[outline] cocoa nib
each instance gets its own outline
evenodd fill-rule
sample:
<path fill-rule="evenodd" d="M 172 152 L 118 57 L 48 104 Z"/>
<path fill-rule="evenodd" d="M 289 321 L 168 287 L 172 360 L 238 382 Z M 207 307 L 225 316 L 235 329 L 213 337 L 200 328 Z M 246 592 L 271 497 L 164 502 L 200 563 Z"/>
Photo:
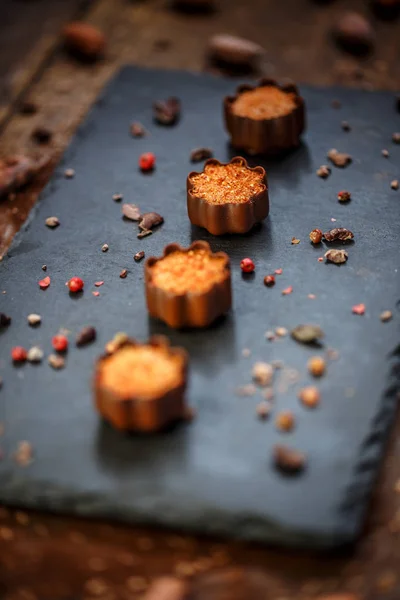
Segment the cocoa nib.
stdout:
<path fill-rule="evenodd" d="M 141 215 L 141 220 L 139 224 L 139 228 L 143 231 L 151 230 L 154 227 L 159 225 L 163 223 L 164 221 L 163 217 L 159 214 L 155 212 L 148 212 L 150 213 L 145 213 Z"/>
<path fill-rule="evenodd" d="M 11 322 L 11 317 L 10 317 L 5 314 L 0 312 L 0 329 L 4 327 L 7 327 Z"/>
<path fill-rule="evenodd" d="M 137 205 L 133 204 L 124 203 L 122 206 L 122 212 L 124 217 L 130 220 L 137 221 L 141 219 L 140 209 Z"/>
<path fill-rule="evenodd" d="M 278 444 L 280 445 L 275 445 L 273 453 L 275 463 L 276 467 L 285 472 L 290 473 L 296 473 L 301 471 L 305 468 L 306 464 L 306 455 L 300 451 L 296 450 L 284 445 Z"/>
<path fill-rule="evenodd" d="M 207 148 L 197 148 L 193 150 L 192 150 L 190 154 L 190 158 L 191 162 L 199 162 L 213 157 L 213 152 L 211 149 Z"/>
<path fill-rule="evenodd" d="M 96 330 L 94 327 L 90 326 L 86 326 L 82 328 L 82 330 L 77 334 L 76 341 L 76 345 L 79 347 L 83 346 L 92 342 L 96 339 Z"/>
<path fill-rule="evenodd" d="M 164 125 L 174 125 L 178 120 L 180 116 L 181 110 L 181 104 L 179 99 L 175 97 L 171 97 L 167 99 L 154 102 L 153 106 L 153 110 L 154 120 L 158 123 Z"/>
<path fill-rule="evenodd" d="M 346 153 L 339 152 L 335 149 L 331 149 L 328 153 L 327 155 L 329 159 L 336 167 L 343 168 L 347 166 L 352 162 L 352 156 Z"/>
<path fill-rule="evenodd" d="M 24 155 L 17 155 L 4 159 L 0 159 L 0 197 L 21 188 L 25 185 L 42 169 L 49 163 L 49 156 L 38 160 L 35 160 Z"/>
<path fill-rule="evenodd" d="M 348 254 L 345 250 L 337 249 L 330 249 L 324 255 L 326 259 L 327 260 L 336 264 L 341 264 L 346 262 L 348 258 Z"/>
<path fill-rule="evenodd" d="M 336 241 L 334 240 L 346 241 L 350 240 L 354 238 L 354 234 L 349 230 L 345 228 L 334 228 L 329 231 L 325 232 L 323 235 L 325 240 L 329 242 Z"/>
<path fill-rule="evenodd" d="M 142 231 L 141 231 L 137 234 L 137 238 L 141 239 L 150 235 L 152 235 L 152 230 L 144 230 Z"/>

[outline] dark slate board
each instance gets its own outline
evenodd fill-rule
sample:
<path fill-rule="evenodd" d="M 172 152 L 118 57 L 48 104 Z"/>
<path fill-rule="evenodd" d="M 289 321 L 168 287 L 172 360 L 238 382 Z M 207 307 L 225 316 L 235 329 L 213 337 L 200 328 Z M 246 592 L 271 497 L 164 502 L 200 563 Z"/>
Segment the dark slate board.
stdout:
<path fill-rule="evenodd" d="M 0 266 L 0 310 L 13 316 L 13 324 L 0 336 L 1 375 L 5 381 L 0 394 L 1 419 L 6 424 L 2 444 L 6 457 L 0 464 L 0 502 L 92 517 L 99 516 L 290 545 L 331 547 L 352 541 L 358 535 L 395 406 L 395 382 L 391 377 L 391 355 L 398 341 L 399 192 L 390 190 L 389 180 L 400 176 L 400 148 L 391 143 L 391 132 L 400 129 L 391 94 L 334 89 L 303 88 L 308 108 L 308 131 L 300 148 L 283 159 L 266 162 L 270 183 L 271 215 L 261 228 L 246 236 L 215 238 L 187 222 L 184 179 L 192 167 L 187 156 L 195 146 L 210 146 L 221 161 L 232 155 L 221 121 L 221 98 L 234 89 L 234 82 L 203 75 L 125 68 L 113 81 L 78 132 L 31 219 Z M 121 330 L 144 340 L 151 333 L 167 333 L 175 344 L 186 346 L 191 356 L 190 403 L 199 410 L 196 421 L 150 437 L 122 435 L 100 421 L 92 406 L 90 382 L 93 363 L 108 339 Z M 214 249 L 229 252 L 233 267 L 234 311 L 209 331 L 175 332 L 147 318 L 143 290 L 143 264 L 133 263 L 133 254 L 143 248 L 148 256 L 160 254 L 165 244 L 175 241 L 185 245 L 196 239 L 208 239 Z M 319 410 L 306 411 L 295 398 L 299 385 L 276 397 L 276 409 L 292 409 L 299 421 L 295 432 L 285 435 L 275 431 L 273 421 L 261 422 L 255 417 L 256 398 L 235 397 L 233 388 L 248 382 L 253 361 L 280 359 L 303 374 L 302 384 L 309 381 L 304 365 L 315 349 L 301 347 L 288 337 L 272 344 L 264 339 L 264 331 L 279 326 L 292 327 L 303 322 L 318 322 L 326 332 L 325 345 L 340 350 L 340 360 L 330 363 L 328 373 L 320 382 L 323 401 Z M 98 342 L 85 349 L 70 348 L 67 369 L 56 373 L 47 365 L 12 368 L 9 356 L 11 346 L 40 344 L 49 353 L 51 336 L 63 325 L 75 334 L 86 323 L 98 327 Z M 337 218 L 335 226 L 348 226 L 356 233 L 346 266 L 325 265 L 316 260 L 326 249 L 310 247 L 308 232 L 318 226 L 325 230 L 332 226 L 331 217 Z M 137 225 L 121 220 L 120 206 L 110 199 L 116 191 L 145 209 L 163 213 L 166 223 L 149 238 L 136 240 Z M 300 477 L 288 478 L 276 472 L 271 464 L 271 449 L 276 442 L 287 442 L 309 453 L 309 469 Z M 151 101 L 170 95 L 181 96 L 184 110 L 181 122 L 173 129 L 152 124 Z M 352 153 L 355 162 L 345 170 L 334 169 L 326 182 L 314 175 L 331 147 Z M 11 457 L 20 439 L 32 442 L 36 459 L 28 468 L 17 467 Z M 141 152 L 155 151 L 158 162 L 153 176 L 138 173 L 137 161 Z M 84 296 L 74 299 L 68 295 L 64 282 L 76 274 L 86 281 Z M 132 120 L 140 120 L 152 133 L 144 139 L 132 139 L 127 131 Z M 254 277 L 242 278 L 238 261 L 250 255 L 258 266 Z M 263 276 L 280 267 L 284 270 L 273 290 L 262 285 Z M 336 195 L 339 189 L 350 189 L 354 199 L 346 206 L 337 204 Z M 38 329 L 28 327 L 26 314 L 40 312 L 44 321 Z M 39 290 L 43 262 L 53 282 L 46 292 Z M 52 231 L 43 222 L 50 215 L 58 215 L 62 226 Z M 383 309 L 392 309 L 395 320 L 383 325 L 378 317 Z M 366 316 L 352 315 L 352 304 L 366 303 Z M 98 299 L 92 295 L 94 281 L 105 280 Z M 339 124 L 345 118 L 352 124 L 352 131 L 344 134 Z M 66 167 L 77 170 L 73 181 L 62 177 Z M 344 108 L 333 110 L 331 99 L 340 98 Z M 251 347 L 253 357 L 244 360 L 240 350 Z M 293 284 L 294 292 L 285 298 L 280 291 Z M 118 278 L 122 267 L 131 270 L 126 280 Z M 390 159 L 380 157 L 383 147 L 390 147 Z M 292 235 L 301 238 L 299 246 L 291 246 Z M 105 255 L 100 249 L 106 241 L 111 248 Z"/>

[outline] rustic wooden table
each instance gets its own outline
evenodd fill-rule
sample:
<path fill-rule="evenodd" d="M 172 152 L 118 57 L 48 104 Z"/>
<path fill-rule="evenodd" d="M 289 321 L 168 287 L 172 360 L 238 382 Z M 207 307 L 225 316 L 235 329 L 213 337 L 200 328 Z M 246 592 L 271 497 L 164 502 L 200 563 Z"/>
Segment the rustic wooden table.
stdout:
<path fill-rule="evenodd" d="M 36 126 L 44 126 L 54 133 L 47 148 L 57 158 L 66 146 L 72 134 L 103 86 L 123 63 L 135 63 L 143 66 L 200 70 L 208 68 L 205 57 L 207 39 L 214 33 L 226 32 L 243 36 L 260 43 L 267 50 L 262 72 L 277 77 L 287 76 L 301 82 L 323 85 L 340 84 L 392 90 L 400 89 L 399 23 L 374 21 L 377 33 L 376 49 L 368 58 L 358 59 L 342 54 L 329 37 L 332 24 L 344 8 L 367 9 L 363 1 L 314 3 L 310 0 L 235 0 L 220 0 L 217 13 L 194 17 L 172 10 L 167 0 L 136 1 L 114 0 L 52 2 L 48 0 L 26 2 L 4 0 L 0 28 L 0 104 L 1 156 L 17 152 L 38 152 L 38 146 L 32 141 L 31 132 Z M 149 582 L 159 575 L 172 574 L 189 577 L 217 566 L 234 565 L 258 567 L 264 572 L 270 593 L 266 597 L 277 600 L 312 599 L 322 594 L 350 591 L 367 600 L 400 598 L 400 437 L 393 435 L 376 489 L 364 535 L 354 550 L 345 554 L 324 556 L 262 548 L 254 545 L 197 538 L 161 531 L 9 510 L 0 507 L 0 594 L 9 600 L 33 600 L 37 597 L 56 599 L 78 597 L 112 599 L 140 598 Z M 78 16 L 98 26 L 107 34 L 108 46 L 105 59 L 93 65 L 79 63 L 67 56 L 60 46 L 59 30 L 64 22 Z M 0 203 L 0 255 L 4 253 L 33 204 L 51 172 L 51 166 L 37 181 L 15 197 Z M 34 101 L 40 109 L 33 116 L 21 115 L 17 108 L 22 99 Z M 394 431 L 400 433 L 400 417 Z"/>

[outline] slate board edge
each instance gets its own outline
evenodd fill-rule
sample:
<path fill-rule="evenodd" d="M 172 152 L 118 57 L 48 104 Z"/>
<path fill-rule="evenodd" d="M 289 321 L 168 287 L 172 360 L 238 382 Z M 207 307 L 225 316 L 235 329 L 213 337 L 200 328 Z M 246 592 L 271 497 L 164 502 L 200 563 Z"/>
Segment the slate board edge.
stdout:
<path fill-rule="evenodd" d="M 239 527 L 237 521 L 233 524 L 228 523 L 228 527 L 209 527 L 209 523 L 202 523 L 202 530 L 208 534 L 228 535 L 232 538 L 232 526 L 236 531 L 236 537 L 248 540 L 286 543 L 291 546 L 328 549 L 353 542 L 360 531 L 367 506 L 361 506 L 362 499 L 370 495 L 376 476 L 375 470 L 380 461 L 384 451 L 390 424 L 396 409 L 395 394 L 386 394 L 374 422 L 380 425 L 379 435 L 374 431 L 367 435 L 360 451 L 359 458 L 354 470 L 357 474 L 358 483 L 350 485 L 348 489 L 348 497 L 340 509 L 343 513 L 343 527 L 339 529 L 331 536 L 322 536 L 320 532 L 315 537 L 300 531 L 285 531 L 283 538 L 279 533 L 285 529 L 265 520 L 266 536 L 262 527 L 263 520 L 257 523 L 257 532 L 251 525 L 248 529 L 245 522 Z M 99 98 L 87 114 L 60 160 L 52 179 L 40 195 L 39 202 L 51 193 L 51 187 L 56 179 L 63 176 L 59 170 L 61 166 L 66 164 L 74 152 L 74 142 L 89 129 L 96 114 L 96 109 L 111 87 L 127 72 L 137 72 L 149 71 L 156 73 L 162 70 L 144 69 L 131 66 L 126 66 L 106 85 Z M 38 508 L 38 498 L 42 509 L 47 502 L 49 511 L 61 514 L 71 514 L 67 507 L 72 505 L 73 489 L 57 488 L 58 493 L 71 494 L 71 499 L 63 500 L 59 505 L 53 491 L 44 481 L 39 483 L 40 492 L 34 494 L 30 483 L 29 498 L 24 498 L 24 507 Z M 6 504 L 18 506 L 21 488 L 14 485 L 13 476 L 5 474 L 1 481 L 0 490 L 0 500 Z M 109 517 L 116 518 L 115 513 L 111 515 L 103 509 L 97 495 L 89 497 L 89 502 L 81 506 L 75 506 L 76 513 L 87 518 Z M 31 211 L 29 217 L 15 237 L 5 259 L 11 259 L 13 250 L 23 241 L 24 234 L 34 220 L 37 204 Z M 144 524 L 159 525 L 152 517 L 150 524 L 145 515 L 132 517 L 124 506 L 124 515 L 116 519 Z M 194 531 L 180 520 L 176 525 L 174 518 L 164 519 L 164 523 L 184 529 Z M 221 79 L 211 75 L 184 73 L 196 77 L 214 79 Z M 350 94 L 353 90 L 341 87 Z M 363 91 L 367 94 L 376 93 Z M 325 89 L 340 89 L 337 87 Z"/>

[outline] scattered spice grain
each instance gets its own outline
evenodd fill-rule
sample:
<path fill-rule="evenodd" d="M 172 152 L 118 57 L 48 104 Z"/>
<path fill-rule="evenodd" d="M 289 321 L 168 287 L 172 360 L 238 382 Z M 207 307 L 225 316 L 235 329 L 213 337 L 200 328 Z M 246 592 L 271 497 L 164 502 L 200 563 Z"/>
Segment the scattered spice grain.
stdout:
<path fill-rule="evenodd" d="M 51 367 L 56 370 L 58 370 L 64 368 L 65 364 L 65 360 L 62 356 L 53 354 L 50 354 L 48 358 L 48 362 Z"/>
<path fill-rule="evenodd" d="M 309 235 L 310 240 L 313 244 L 317 244 L 321 243 L 323 235 L 323 231 L 317 228 L 313 230 L 312 230 Z"/>
<path fill-rule="evenodd" d="M 386 310 L 382 312 L 380 316 L 380 320 L 383 322 L 387 322 L 391 320 L 393 315 L 392 316 L 392 312 L 390 310 Z"/>
<path fill-rule="evenodd" d="M 139 221 L 141 217 L 140 210 L 138 206 L 134 204 L 124 203 L 121 208 L 122 209 L 122 213 L 125 218 L 134 221 Z"/>
<path fill-rule="evenodd" d="M 271 287 L 275 285 L 275 279 L 274 275 L 267 275 L 266 277 L 265 275 L 263 282 L 264 280 L 264 285 L 268 286 L 266 287 Z"/>
<path fill-rule="evenodd" d="M 400 132 L 395 132 L 394 134 L 393 132 L 392 139 L 393 143 L 398 144 L 400 144 Z"/>
<path fill-rule="evenodd" d="M 298 397 L 302 403 L 309 408 L 314 408 L 319 405 L 321 399 L 319 389 L 314 386 L 307 386 L 298 391 Z"/>
<path fill-rule="evenodd" d="M 329 159 L 336 167 L 343 168 L 347 167 L 352 161 L 352 158 L 350 154 L 339 152 L 335 149 L 331 149 L 328 153 L 327 156 Z"/>
<path fill-rule="evenodd" d="M 315 356 L 310 358 L 307 364 L 309 372 L 315 377 L 320 377 L 325 373 L 326 369 L 326 363 L 324 359 L 319 356 Z"/>
<path fill-rule="evenodd" d="M 351 193 L 345 190 L 342 190 L 338 192 L 337 198 L 339 202 L 343 203 L 347 202 L 351 200 Z"/>
<path fill-rule="evenodd" d="M 361 303 L 360 304 L 354 305 L 352 308 L 352 310 L 353 314 L 362 315 L 364 315 L 366 309 L 365 304 Z"/>
<path fill-rule="evenodd" d="M 281 411 L 276 417 L 275 423 L 276 427 L 279 431 L 285 432 L 289 432 L 293 430 L 295 425 L 295 417 L 291 411 Z"/>
<path fill-rule="evenodd" d="M 122 269 L 119 275 L 119 276 L 121 279 L 125 279 L 127 277 L 128 271 L 127 269 Z"/>
<path fill-rule="evenodd" d="M 47 271 L 47 265 L 43 264 L 45 265 L 41 265 L 43 266 L 41 267 L 43 271 Z"/>
<path fill-rule="evenodd" d="M 96 291 L 92 291 L 92 295 L 96 297 L 99 297 L 100 296 L 100 292 Z"/>
<path fill-rule="evenodd" d="M 399 181 L 397 180 L 392 180 L 391 183 L 391 189 L 397 191 L 399 188 Z"/>
<path fill-rule="evenodd" d="M 36 326 L 40 324 L 41 322 L 41 316 L 38 314 L 32 313 L 27 316 L 27 320 L 30 326 Z"/>
<path fill-rule="evenodd" d="M 106 243 L 102 245 L 102 249 L 101 247 L 102 252 L 107 252 L 109 249 L 109 245 Z"/>
<path fill-rule="evenodd" d="M 276 275 L 281 275 L 283 273 L 283 269 L 281 268 L 276 269 L 274 272 Z"/>
<path fill-rule="evenodd" d="M 381 152 L 382 156 L 386 158 L 390 157 L 389 156 L 389 151 L 387 149 L 383 149 Z"/>
<path fill-rule="evenodd" d="M 49 287 L 51 282 L 51 278 L 48 276 L 38 282 L 40 289 L 45 290 Z"/>
<path fill-rule="evenodd" d="M 150 235 L 153 233 L 152 230 L 144 230 L 137 234 L 137 238 L 141 239 Z"/>
<path fill-rule="evenodd" d="M 342 121 L 341 123 L 341 127 L 343 131 L 348 132 L 352 129 L 351 128 L 350 124 L 346 121 Z"/>
<path fill-rule="evenodd" d="M 317 176 L 324 179 L 328 178 L 331 173 L 331 171 L 330 167 L 326 165 L 323 165 L 319 167 L 316 172 Z"/>
<path fill-rule="evenodd" d="M 155 168 L 156 160 L 154 153 L 148 152 L 140 155 L 139 162 L 139 167 L 142 172 L 151 172 Z"/>
<path fill-rule="evenodd" d="M 65 178 L 70 179 L 74 178 L 75 174 L 75 170 L 71 168 L 69 168 L 65 170 L 64 173 Z"/>
<path fill-rule="evenodd" d="M 293 291 L 293 286 L 290 286 L 288 287 L 283 290 L 282 291 L 282 295 L 288 295 L 292 293 Z"/>
<path fill-rule="evenodd" d="M 40 347 L 36 346 L 32 346 L 29 350 L 27 354 L 27 360 L 32 363 L 38 363 L 42 361 L 44 355 L 43 351 Z"/>
<path fill-rule="evenodd" d="M 284 337 L 288 334 L 288 330 L 284 327 L 279 326 L 281 327 L 275 327 L 275 332 L 276 336 L 280 337 Z"/>
<path fill-rule="evenodd" d="M 11 357 L 13 362 L 16 363 L 24 363 L 27 359 L 27 351 L 21 346 L 17 346 L 11 349 Z"/>
<path fill-rule="evenodd" d="M 18 465 L 23 467 L 28 466 L 32 462 L 33 458 L 33 448 L 31 443 L 25 440 L 18 442 L 17 449 L 14 454 L 14 459 Z"/>
<path fill-rule="evenodd" d="M 130 133 L 132 137 L 139 138 L 143 137 L 147 134 L 146 130 L 142 124 L 138 122 L 132 122 L 130 126 Z"/>
<path fill-rule="evenodd" d="M 348 254 L 345 250 L 337 249 L 331 249 L 326 252 L 324 256 L 327 261 L 337 264 L 341 264 L 346 262 L 348 258 Z"/>
<path fill-rule="evenodd" d="M 271 411 L 271 403 L 266 400 L 259 403 L 256 408 L 256 413 L 259 419 L 263 420 L 267 419 L 270 415 Z"/>
<path fill-rule="evenodd" d="M 145 256 L 145 252 L 143 250 L 136 253 L 133 258 L 134 258 L 135 262 L 140 262 Z"/>
<path fill-rule="evenodd" d="M 117 202 L 121 202 L 123 198 L 123 195 L 119 193 L 115 193 L 117 194 L 113 194 L 112 199 L 113 201 Z"/>
<path fill-rule="evenodd" d="M 262 362 L 258 362 L 254 364 L 252 371 L 252 378 L 258 385 L 263 386 L 267 386 L 271 384 L 274 371 L 272 367 L 269 363 Z"/>
<path fill-rule="evenodd" d="M 45 223 L 47 227 L 51 228 L 55 228 L 59 226 L 60 224 L 60 223 L 59 219 L 55 216 L 51 216 L 51 217 L 46 218 Z"/>
<path fill-rule="evenodd" d="M 255 269 L 255 265 L 252 259 L 249 258 L 245 258 L 241 260 L 240 265 L 242 272 L 247 273 L 253 273 Z"/>
<path fill-rule="evenodd" d="M 300 239 L 293 237 L 292 236 L 291 243 L 293 245 L 298 245 L 300 243 Z"/>

